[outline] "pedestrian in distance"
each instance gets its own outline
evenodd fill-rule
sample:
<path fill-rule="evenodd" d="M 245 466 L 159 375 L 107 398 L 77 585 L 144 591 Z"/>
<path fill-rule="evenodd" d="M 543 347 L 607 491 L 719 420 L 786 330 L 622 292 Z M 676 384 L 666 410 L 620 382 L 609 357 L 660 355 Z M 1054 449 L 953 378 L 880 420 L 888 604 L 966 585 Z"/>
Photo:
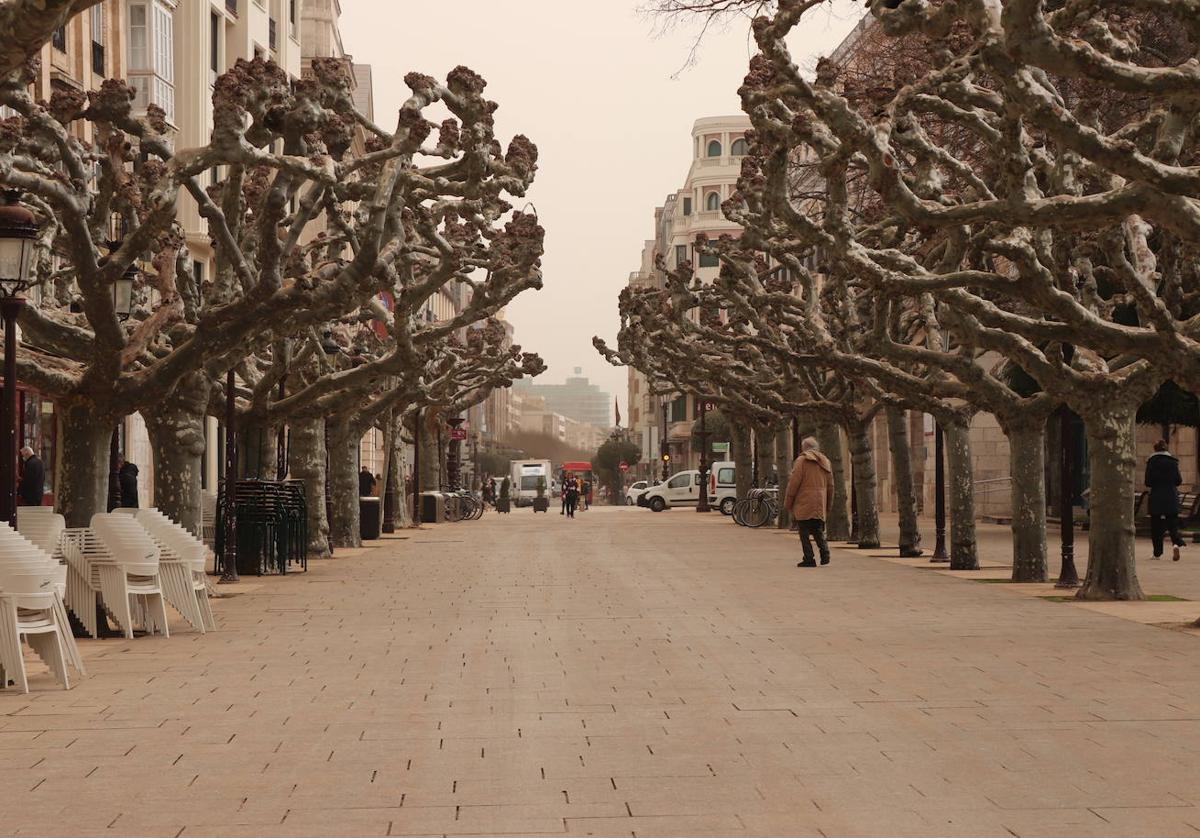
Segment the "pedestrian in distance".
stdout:
<path fill-rule="evenodd" d="M 125 461 L 122 455 L 118 455 L 118 477 L 120 497 L 120 507 L 128 509 L 134 509 L 139 508 L 138 484 L 138 468 L 135 464 Z"/>
<path fill-rule="evenodd" d="M 1149 511 L 1151 522 L 1151 534 L 1154 559 L 1161 559 L 1164 548 L 1164 536 L 1169 532 L 1173 546 L 1173 561 L 1179 561 L 1185 542 L 1180 532 L 1179 523 L 1180 501 L 1178 488 L 1183 482 L 1178 460 L 1168 451 L 1168 443 L 1163 439 L 1154 444 L 1154 451 L 1147 460 L 1144 482 L 1149 491 Z"/>
<path fill-rule="evenodd" d="M 578 479 L 572 476 L 567 481 L 564 485 L 565 509 L 565 513 L 568 518 L 574 518 L 580 495 L 580 483 Z"/>
<path fill-rule="evenodd" d="M 819 445 L 816 439 L 810 437 L 803 440 L 800 455 L 795 461 L 787 486 L 783 507 L 789 509 L 799 525 L 799 532 L 803 553 L 803 561 L 798 563 L 797 567 L 816 567 L 812 541 L 816 542 L 820 555 L 820 565 L 827 565 L 830 561 L 830 553 L 824 530 L 825 521 L 832 504 L 834 490 L 831 464 L 827 457 L 819 451 Z"/>
<path fill-rule="evenodd" d="M 582 507 L 584 511 L 590 510 L 592 490 L 592 485 L 590 481 L 583 481 L 582 486 L 581 493 Z"/>
<path fill-rule="evenodd" d="M 361 469 L 359 475 L 359 491 L 360 497 L 374 497 L 376 488 L 376 478 L 365 465 Z"/>
<path fill-rule="evenodd" d="M 565 515 L 567 511 L 567 504 L 568 500 L 567 493 L 567 484 L 570 479 L 570 475 L 564 472 L 561 476 L 560 504 L 561 503 L 560 515 Z"/>
<path fill-rule="evenodd" d="M 30 446 L 26 445 L 21 449 L 22 469 L 18 490 L 18 494 L 21 504 L 25 506 L 42 506 L 44 495 L 45 469 L 42 460 L 38 457 Z"/>

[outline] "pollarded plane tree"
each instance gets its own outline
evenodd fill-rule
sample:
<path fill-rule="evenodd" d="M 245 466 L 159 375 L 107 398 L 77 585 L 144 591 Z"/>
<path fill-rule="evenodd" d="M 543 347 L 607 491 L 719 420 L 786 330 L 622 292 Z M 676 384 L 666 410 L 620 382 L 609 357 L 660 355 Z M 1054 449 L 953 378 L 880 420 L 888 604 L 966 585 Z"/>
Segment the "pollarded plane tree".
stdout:
<path fill-rule="evenodd" d="M 743 89 L 744 105 L 753 118 L 775 111 L 775 118 L 754 127 L 766 159 L 819 145 L 828 191 L 844 190 L 850 160 L 864 168 L 871 187 L 894 215 L 929 240 L 959 238 L 961 258 L 929 264 L 918 248 L 879 248 L 861 240 L 844 215 L 811 219 L 788 202 L 785 188 L 767 187 L 762 192 L 781 228 L 768 234 L 802 237 L 879 290 L 899 286 L 908 294 L 926 293 L 958 314 L 954 328 L 974 331 L 968 340 L 984 350 L 1003 352 L 1055 399 L 1065 402 L 1084 418 L 1090 441 L 1093 525 L 1088 577 L 1081 598 L 1140 598 L 1133 558 L 1133 412 L 1168 375 L 1189 384 L 1195 377 L 1195 206 L 1179 184 L 1194 177 L 1195 83 L 1190 69 L 1160 50 L 1141 50 L 1133 33 L 1148 31 L 1147 16 L 1187 13 L 1183 3 L 1131 4 L 1144 12 L 1124 19 L 1105 3 L 1070 4 L 1048 18 L 1036 3 L 964 2 L 939 6 L 875 4 L 874 12 L 897 37 L 919 31 L 942 48 L 933 71 L 898 88 L 866 118 L 821 74 L 811 83 L 793 65 L 784 39 L 816 4 L 784 1 L 774 15 L 755 20 L 759 49 Z M 1145 116 L 1129 122 L 1119 106 L 1103 111 L 1094 104 L 1112 90 L 1149 97 Z M 1026 38 L 1050 42 L 1063 67 L 1036 64 L 1022 44 Z M 930 113 L 959 129 L 940 138 L 919 129 Z M 979 170 L 962 148 L 991 148 L 991 169 Z M 1068 99 L 1054 73 L 1076 71 L 1078 84 Z M 1062 56 L 1075 54 L 1087 73 Z"/>
<path fill-rule="evenodd" d="M 23 311 L 20 376 L 59 402 L 64 435 L 59 506 L 73 525 L 84 523 L 105 497 L 108 431 L 118 418 L 145 409 L 156 457 L 156 503 L 189 527 L 198 527 L 203 420 L 213 393 L 213 376 L 260 349 L 268 333 L 287 337 L 347 313 L 391 287 L 413 249 L 440 246 L 418 228 L 416 208 L 440 202 L 480 205 L 503 193 L 522 196 L 534 173 L 533 146 L 518 136 L 505 154 L 492 133 L 495 104 L 483 97 L 484 81 L 465 67 L 452 71 L 444 84 L 414 72 L 405 78 L 412 91 L 389 132 L 354 110 L 346 68 L 339 61 L 314 61 L 312 77 L 293 83 L 272 62 L 242 62 L 218 79 L 214 91 L 214 131 L 207 146 L 175 150 L 164 114 L 153 106 L 144 117 L 133 114 L 133 90 L 120 80 L 108 80 L 98 92 L 57 91 L 49 102 L 34 102 L 29 94 L 31 64 L 16 65 L 0 83 L 0 102 L 15 111 L 0 134 L 0 185 L 21 190 L 42 224 L 37 274 L 42 286 L 42 304 Z M 182 199 L 195 202 L 212 238 L 218 269 L 200 285 L 188 269 L 175 211 Z M 150 266 L 135 288 L 134 315 L 124 324 L 115 315 L 112 284 L 138 261 Z M 437 104 L 451 112 L 432 142 L 435 126 L 422 114 Z M 22 22 L 40 30 L 42 9 L 26 8 Z M 351 153 L 355 130 L 370 138 L 366 151 Z M 122 233 L 114 253 L 102 254 L 115 229 Z M 215 169 L 225 179 L 205 187 Z"/>

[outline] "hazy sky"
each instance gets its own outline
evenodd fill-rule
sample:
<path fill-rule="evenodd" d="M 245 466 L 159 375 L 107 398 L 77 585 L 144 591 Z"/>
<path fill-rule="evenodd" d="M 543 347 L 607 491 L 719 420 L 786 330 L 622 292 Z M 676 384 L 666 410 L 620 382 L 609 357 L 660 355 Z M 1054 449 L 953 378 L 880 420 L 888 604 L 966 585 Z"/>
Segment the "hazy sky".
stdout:
<path fill-rule="evenodd" d="M 460 63 L 485 76 L 488 96 L 499 104 L 496 130 L 503 145 L 517 132 L 529 136 L 539 147 L 539 170 L 530 197 L 547 232 L 543 291 L 523 294 L 507 310 L 522 348 L 540 353 L 550 367 L 539 381 L 558 383 L 576 367 L 619 399 L 626 417 L 626 371 L 608 366 L 590 345 L 593 334 L 613 341 L 618 325 L 615 297 L 638 265 L 643 241 L 653 237 L 653 211 L 669 193 L 681 187 L 691 162 L 691 124 L 699 117 L 739 113 L 738 90 L 752 52 L 747 22 L 741 19 L 705 36 L 695 65 L 684 68 L 697 30 L 685 24 L 663 34 L 639 9 L 644 0 L 447 0 L 438 4 L 408 0 L 341 0 L 343 45 L 356 61 L 373 65 L 376 121 L 393 127 L 395 111 L 408 94 L 402 76 L 412 69 L 442 78 Z M 831 10 L 821 10 L 791 48 L 805 68 L 834 48 L 862 14 L 862 3 L 834 0 Z"/>

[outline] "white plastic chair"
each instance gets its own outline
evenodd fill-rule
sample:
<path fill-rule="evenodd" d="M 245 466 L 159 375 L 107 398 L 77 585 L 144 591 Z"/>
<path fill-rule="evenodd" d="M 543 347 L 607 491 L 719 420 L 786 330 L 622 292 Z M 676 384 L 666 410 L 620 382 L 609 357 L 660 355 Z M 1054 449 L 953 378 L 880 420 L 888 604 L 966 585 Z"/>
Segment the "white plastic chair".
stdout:
<path fill-rule="evenodd" d="M 70 687 L 66 666 L 70 665 L 83 675 L 85 671 L 79 651 L 73 637 L 62 597 L 67 569 L 6 524 L 0 524 L 0 650 L 0 668 L 5 671 L 0 687 L 11 677 L 27 692 L 28 688 L 20 642 L 24 638 L 46 663 L 63 686 Z"/>
<path fill-rule="evenodd" d="M 129 509 L 123 508 L 115 511 L 133 516 L 160 548 L 160 570 L 164 593 L 169 603 L 200 633 L 217 628 L 209 600 L 206 580 L 207 546 L 156 508 Z"/>
<path fill-rule="evenodd" d="M 17 524 L 16 531 L 37 546 L 53 559 L 62 559 L 61 543 L 65 527 L 65 520 L 63 516 L 54 512 L 51 507 L 19 507 L 17 513 Z"/>
<path fill-rule="evenodd" d="M 99 513 L 93 516 L 90 527 L 82 530 L 66 530 L 62 545 L 70 570 L 67 582 L 67 598 L 72 611 L 93 637 L 98 634 L 97 599 L 127 637 L 132 639 L 134 622 L 139 622 L 145 631 L 170 636 L 160 574 L 160 550 L 141 526 L 129 514 Z"/>
<path fill-rule="evenodd" d="M 23 639 L 47 665 L 57 681 L 66 689 L 71 689 L 68 668 L 67 640 L 70 636 L 70 627 L 62 622 L 62 611 L 56 604 L 58 598 L 53 579 L 44 573 L 6 574 L 0 577 L 0 667 L 3 671 L 3 685 L 10 678 L 23 693 L 29 693 L 28 679 L 20 643 Z"/>

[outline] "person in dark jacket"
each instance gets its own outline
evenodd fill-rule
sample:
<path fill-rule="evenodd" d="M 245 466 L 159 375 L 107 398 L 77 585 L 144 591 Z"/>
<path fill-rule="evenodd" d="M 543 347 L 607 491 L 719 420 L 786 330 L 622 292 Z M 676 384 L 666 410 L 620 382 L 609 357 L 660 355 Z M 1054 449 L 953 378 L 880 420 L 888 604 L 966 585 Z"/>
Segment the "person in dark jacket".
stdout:
<path fill-rule="evenodd" d="M 139 507 L 138 490 L 138 466 L 119 457 L 118 464 L 118 477 L 120 492 L 121 508 L 135 509 Z"/>
<path fill-rule="evenodd" d="M 377 483 L 376 479 L 367 467 L 363 466 L 360 471 L 359 476 L 359 491 L 360 497 L 374 497 Z"/>
<path fill-rule="evenodd" d="M 1180 504 L 1178 487 L 1182 482 L 1179 461 L 1169 453 L 1167 441 L 1161 440 L 1154 444 L 1154 453 L 1148 458 L 1144 482 L 1149 491 L 1149 509 L 1154 559 L 1161 559 L 1164 547 L 1164 535 L 1169 531 L 1173 545 L 1173 560 L 1179 561 L 1181 549 L 1185 544 L 1179 529 Z"/>
<path fill-rule="evenodd" d="M 23 461 L 22 472 L 18 490 L 18 494 L 22 505 L 29 506 L 39 506 L 43 504 L 45 473 L 44 464 L 29 446 L 24 446 L 21 450 L 21 456 Z"/>

